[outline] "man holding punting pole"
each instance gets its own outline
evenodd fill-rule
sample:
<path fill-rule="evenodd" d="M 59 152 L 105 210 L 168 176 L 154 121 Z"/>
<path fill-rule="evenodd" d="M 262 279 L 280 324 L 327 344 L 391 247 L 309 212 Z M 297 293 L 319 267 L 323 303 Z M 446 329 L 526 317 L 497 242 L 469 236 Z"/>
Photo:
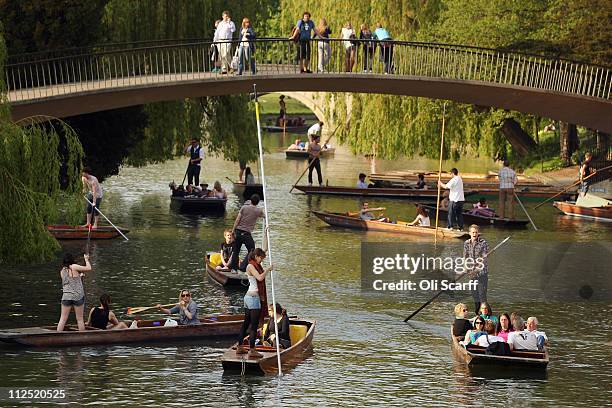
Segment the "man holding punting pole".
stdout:
<path fill-rule="evenodd" d="M 185 152 L 190 155 L 190 160 L 187 172 L 188 180 L 188 185 L 192 185 L 199 186 L 199 178 L 201 167 L 201 163 L 204 157 L 204 152 L 197 138 L 192 138 L 189 146 L 185 147 Z"/>
<path fill-rule="evenodd" d="M 94 229 L 98 227 L 99 213 L 94 210 L 94 207 L 99 209 L 103 194 L 102 188 L 97 178 L 91 174 L 91 170 L 88 166 L 82 169 L 82 181 L 85 188 L 89 190 L 88 196 L 87 215 L 87 221 L 85 226 L 88 227 L 91 225 L 92 215 L 94 220 L 93 227 Z"/>
<path fill-rule="evenodd" d="M 507 214 L 509 219 L 514 219 L 514 189 L 518 180 L 515 171 L 509 167 L 509 161 L 504 159 L 503 165 L 498 174 L 499 182 L 499 207 L 498 209 L 499 217 L 504 218 Z M 505 211 L 507 203 L 508 205 L 508 212 Z"/>
<path fill-rule="evenodd" d="M 464 225 L 463 216 L 464 192 L 462 178 L 458 174 L 458 170 L 452 167 L 451 172 L 453 176 L 449 182 L 445 184 L 438 180 L 439 187 L 450 190 L 449 196 L 448 219 L 448 229 L 452 229 L 456 224 L 460 230 L 463 230 Z"/>
<path fill-rule="evenodd" d="M 464 259 L 471 259 L 476 266 L 469 274 L 470 278 L 477 280 L 477 285 L 472 291 L 472 296 L 474 300 L 475 310 L 476 315 L 479 314 L 481 302 L 487 302 L 488 268 L 487 255 L 489 248 L 487 241 L 483 239 L 480 235 L 479 227 L 474 224 L 469 227 L 470 240 L 465 241 L 463 255 Z M 480 258 L 482 260 L 482 264 L 476 261 Z M 483 266 L 480 268 L 477 266 Z"/>
<path fill-rule="evenodd" d="M 238 260 L 240 251 L 243 244 L 245 245 L 249 254 L 255 248 L 255 244 L 251 234 L 258 218 L 265 218 L 265 211 L 257 206 L 260 200 L 259 195 L 253 194 L 250 201 L 247 201 L 241 208 L 233 226 L 232 231 L 235 235 L 234 248 L 230 265 L 230 269 L 235 270 L 239 269 L 244 272 L 249 262 L 248 255 L 245 257 L 239 267 Z"/>

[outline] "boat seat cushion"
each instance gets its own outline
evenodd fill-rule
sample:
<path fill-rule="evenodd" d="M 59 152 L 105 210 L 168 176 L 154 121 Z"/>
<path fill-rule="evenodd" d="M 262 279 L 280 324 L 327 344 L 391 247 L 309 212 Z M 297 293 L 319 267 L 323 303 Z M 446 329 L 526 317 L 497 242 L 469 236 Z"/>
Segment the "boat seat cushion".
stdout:
<path fill-rule="evenodd" d="M 305 337 L 307 332 L 307 326 L 303 325 L 290 324 L 290 334 L 291 344 L 294 345 Z"/>
<path fill-rule="evenodd" d="M 209 258 L 209 262 L 214 269 L 217 266 L 222 264 L 222 260 L 221 255 L 220 253 L 212 253 Z"/>

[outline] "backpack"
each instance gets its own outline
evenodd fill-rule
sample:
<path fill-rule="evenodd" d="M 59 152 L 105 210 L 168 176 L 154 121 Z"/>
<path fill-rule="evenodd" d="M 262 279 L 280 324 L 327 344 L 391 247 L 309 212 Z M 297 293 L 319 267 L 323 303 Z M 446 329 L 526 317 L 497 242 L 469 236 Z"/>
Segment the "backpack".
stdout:
<path fill-rule="evenodd" d="M 485 351 L 485 355 L 506 356 L 511 356 L 511 351 L 508 343 L 501 341 L 496 341 L 498 342 L 489 343 Z M 488 335 L 487 340 L 488 342 Z"/>

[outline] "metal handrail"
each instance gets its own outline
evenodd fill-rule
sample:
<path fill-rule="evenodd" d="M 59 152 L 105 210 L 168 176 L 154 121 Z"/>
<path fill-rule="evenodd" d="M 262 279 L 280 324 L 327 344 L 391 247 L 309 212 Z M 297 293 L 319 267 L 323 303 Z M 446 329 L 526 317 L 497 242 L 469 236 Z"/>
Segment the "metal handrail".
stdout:
<path fill-rule="evenodd" d="M 483 82 L 534 89 L 552 91 L 609 101 L 612 88 L 612 70 L 602 66 L 582 64 L 566 60 L 468 46 L 397 41 L 326 39 L 310 40 L 312 69 L 335 74 L 348 73 L 368 75 L 377 74 Z M 108 89 L 137 84 L 176 82 L 187 79 L 219 79 L 221 74 L 211 72 L 215 66 L 208 51 L 214 45 L 227 51 L 230 59 L 238 49 L 248 73 L 252 60 L 261 74 L 291 74 L 299 72 L 296 60 L 301 46 L 286 38 L 272 39 L 266 38 L 252 41 L 254 52 L 240 40 L 183 42 L 179 39 L 167 45 L 160 39 L 155 45 L 139 46 L 151 43 L 128 43 L 133 47 L 96 51 L 16 63 L 6 64 L 5 75 L 9 101 L 14 102 L 95 89 Z M 353 53 L 344 45 L 355 45 Z"/>

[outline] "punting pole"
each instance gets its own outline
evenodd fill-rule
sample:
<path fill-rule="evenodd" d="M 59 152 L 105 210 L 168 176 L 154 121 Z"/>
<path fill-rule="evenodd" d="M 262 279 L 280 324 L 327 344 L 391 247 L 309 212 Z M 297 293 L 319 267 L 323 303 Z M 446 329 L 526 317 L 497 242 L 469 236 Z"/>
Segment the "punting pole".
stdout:
<path fill-rule="evenodd" d="M 529 220 L 531 223 L 535 231 L 539 231 L 537 227 L 530 216 L 520 199 L 516 193 L 517 192 L 513 192 L 514 196 L 526 215 Z"/>
<path fill-rule="evenodd" d="M 446 102 L 444 102 L 443 107 L 442 127 L 441 134 L 440 154 L 439 159 L 439 169 L 438 174 L 437 193 L 436 214 L 435 229 L 434 242 L 434 246 L 437 246 L 438 227 L 439 215 L 440 196 L 441 188 L 439 184 L 441 180 L 442 162 L 444 141 L 445 119 L 445 114 Z"/>
<path fill-rule="evenodd" d="M 107 222 L 116 229 L 123 238 L 127 241 L 129 241 L 129 239 L 122 233 L 120 229 L 113 224 L 100 210 L 86 197 L 88 196 L 84 196 L 84 197 L 89 204 L 101 215 L 102 215 Z M 92 216 L 93 218 L 93 213 Z"/>
<path fill-rule="evenodd" d="M 264 238 L 266 241 L 268 249 L 267 253 L 270 264 L 273 264 L 272 259 L 272 250 L 270 242 L 269 225 L 269 217 L 267 205 L 268 201 L 268 197 L 266 189 L 266 181 L 263 160 L 263 152 L 260 120 L 259 107 L 257 96 L 256 84 L 253 84 L 254 92 L 254 97 L 257 127 L 259 154 L 260 176 L 263 192 L 265 199 L 263 200 L 265 216 L 264 223 L 265 227 L 264 232 Z M 272 295 L 273 311 L 273 315 L 276 337 L 278 337 L 278 327 L 276 311 L 275 291 L 274 284 L 274 271 L 270 271 Z M 279 342 L 277 338 L 276 345 L 278 375 L 282 376 Z"/>

